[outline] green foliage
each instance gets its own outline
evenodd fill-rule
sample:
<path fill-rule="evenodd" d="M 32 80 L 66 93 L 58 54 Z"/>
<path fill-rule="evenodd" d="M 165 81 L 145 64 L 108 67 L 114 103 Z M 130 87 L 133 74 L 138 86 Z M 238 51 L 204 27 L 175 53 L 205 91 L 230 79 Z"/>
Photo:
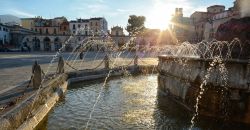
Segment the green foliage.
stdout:
<path fill-rule="evenodd" d="M 144 31 L 145 27 L 144 25 L 146 18 L 143 16 L 130 15 L 128 21 L 127 27 L 126 29 L 130 36 L 135 36 L 139 35 Z"/>

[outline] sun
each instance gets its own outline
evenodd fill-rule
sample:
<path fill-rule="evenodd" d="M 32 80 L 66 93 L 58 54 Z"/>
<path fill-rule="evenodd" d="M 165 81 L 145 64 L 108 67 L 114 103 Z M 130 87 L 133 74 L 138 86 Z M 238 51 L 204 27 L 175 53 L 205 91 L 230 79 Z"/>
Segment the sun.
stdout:
<path fill-rule="evenodd" d="M 151 10 L 150 11 L 146 17 L 146 27 L 151 28 L 163 30 L 165 30 L 169 28 L 169 24 L 172 16 L 171 13 L 171 12 L 167 7 L 162 5 L 157 5 L 159 6 L 156 6 Z"/>

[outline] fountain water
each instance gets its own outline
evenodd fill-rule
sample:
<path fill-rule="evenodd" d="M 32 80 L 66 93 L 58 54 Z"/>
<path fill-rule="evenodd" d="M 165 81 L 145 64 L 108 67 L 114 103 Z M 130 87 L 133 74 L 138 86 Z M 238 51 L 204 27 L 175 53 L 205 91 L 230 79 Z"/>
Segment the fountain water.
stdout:
<path fill-rule="evenodd" d="M 193 62 L 195 59 L 200 58 L 205 61 L 211 61 L 205 72 L 201 78 L 201 83 L 198 90 L 198 94 L 196 98 L 194 107 L 195 111 L 193 116 L 191 120 L 191 125 L 188 129 L 193 129 L 196 119 L 199 114 L 199 110 L 202 100 L 204 94 L 210 88 L 206 86 L 209 86 L 212 82 L 216 86 L 220 87 L 221 99 L 221 106 L 222 112 L 224 116 L 224 120 L 228 118 L 229 111 L 228 108 L 230 104 L 230 95 L 231 91 L 228 87 L 228 79 L 229 81 L 228 72 L 228 68 L 226 63 L 229 61 L 246 61 L 250 57 L 250 53 L 246 51 L 250 48 L 249 43 L 241 43 L 239 39 L 235 39 L 230 42 L 212 40 L 214 41 L 208 42 L 203 41 L 196 44 L 192 44 L 185 42 L 180 45 L 175 47 L 171 49 L 167 48 L 167 52 L 165 52 L 169 57 L 173 57 L 173 61 L 183 67 L 176 67 L 182 70 L 172 70 L 167 68 L 165 71 L 160 65 L 160 69 L 168 73 L 175 73 L 179 75 L 176 71 L 180 71 L 180 73 L 185 73 L 180 76 L 188 79 L 194 77 L 196 72 L 189 71 L 189 69 L 194 71 L 194 67 L 193 69 L 189 62 Z M 230 77 L 231 82 L 232 82 L 232 77 Z M 174 63 L 172 62 L 167 64 Z M 191 75 L 189 76 L 185 74 Z"/>
<path fill-rule="evenodd" d="M 137 53 L 140 57 L 139 56 L 139 60 L 147 65 L 140 58 L 145 57 L 147 52 L 155 51 L 158 53 L 153 53 L 152 57 L 156 57 L 156 55 L 161 54 L 165 54 L 169 56 L 177 57 L 174 61 L 181 65 L 183 70 L 187 68 L 187 72 L 192 72 L 188 65 L 189 60 L 182 57 L 196 58 L 212 59 L 212 61 L 206 72 L 202 78 L 202 83 L 201 83 L 198 95 L 196 99 L 195 108 L 195 113 L 191 120 L 191 124 L 190 129 L 194 128 L 195 120 L 199 114 L 199 105 L 201 101 L 203 95 L 206 91 L 206 86 L 209 81 L 214 79 L 218 80 L 219 78 L 218 84 L 223 87 L 223 95 L 226 100 L 228 91 L 227 84 L 228 77 L 227 76 L 227 71 L 224 62 L 226 60 L 236 58 L 242 59 L 246 59 L 249 55 L 244 51 L 242 43 L 237 39 L 236 39 L 229 43 L 221 41 L 217 41 L 207 42 L 203 41 L 199 43 L 195 44 L 191 44 L 187 42 L 174 46 L 166 46 L 163 48 L 143 48 L 143 52 Z M 70 54 L 66 59 L 65 62 L 78 70 L 82 68 L 83 63 L 86 61 L 88 53 L 95 48 L 96 50 L 93 60 L 95 61 L 97 59 L 100 52 L 103 51 L 108 55 L 109 55 L 110 59 L 115 59 L 111 65 L 110 69 L 111 68 L 108 72 L 103 84 L 97 96 L 93 105 L 86 124 L 84 129 L 88 129 L 92 116 L 99 101 L 104 88 L 111 73 L 121 55 L 127 52 L 127 54 L 125 54 L 125 58 L 130 57 L 133 49 L 138 50 L 137 46 L 131 48 L 130 46 L 133 42 L 128 42 L 121 47 L 123 51 L 110 53 L 113 51 L 117 51 L 118 49 L 111 46 L 110 42 L 105 40 L 104 38 L 106 34 L 97 36 L 93 35 L 82 40 L 77 43 L 77 33 L 81 32 L 83 28 L 80 28 L 76 34 L 72 35 L 59 50 L 53 58 L 50 63 L 45 75 L 49 73 L 50 72 L 50 68 L 54 62 L 61 54 L 63 49 L 66 45 L 71 43 L 74 47 L 72 52 Z M 80 66 L 76 67 L 79 63 L 78 62 L 78 58 L 80 53 L 85 52 L 80 61 Z M 40 85 L 36 95 L 38 95 L 43 85 Z M 126 75 L 130 75 L 124 67 L 123 70 Z M 42 80 L 43 84 L 46 78 L 46 77 L 44 76 Z M 223 106 L 227 106 L 227 102 L 224 102 Z M 99 34 L 103 34 L 103 31 L 99 31 L 98 30 Z M 64 70 L 69 71 L 70 67 Z M 130 41 L 134 41 L 133 36 Z M 222 77 L 213 77 L 220 75 Z M 150 73 L 152 74 L 154 70 Z M 216 72 L 218 70 L 219 74 Z"/>

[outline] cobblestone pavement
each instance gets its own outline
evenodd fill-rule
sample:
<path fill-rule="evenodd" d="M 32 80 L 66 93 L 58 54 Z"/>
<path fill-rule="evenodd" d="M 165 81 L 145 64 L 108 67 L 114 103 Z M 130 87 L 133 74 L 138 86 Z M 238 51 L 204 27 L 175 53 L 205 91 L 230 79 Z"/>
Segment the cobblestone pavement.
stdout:
<path fill-rule="evenodd" d="M 33 64 L 36 59 L 46 74 L 47 71 L 49 73 L 47 74 L 55 73 L 55 72 L 57 68 L 57 59 L 54 64 L 49 64 L 55 54 L 56 53 L 0 53 L 0 85 L 1 83 L 0 89 L 0 93 L 3 93 L 17 86 L 30 79 L 31 75 L 32 64 Z M 77 57 L 77 54 L 64 53 L 63 56 L 65 60 L 68 59 L 67 63 L 79 70 L 84 69 L 90 69 L 94 68 L 99 65 L 102 61 L 102 60 L 105 55 L 102 53 L 97 54 L 96 52 L 87 52 L 89 53 L 85 55 L 84 62 Z M 121 55 L 117 59 L 111 58 L 111 61 L 110 66 L 113 67 L 119 66 L 126 65 L 129 63 L 134 63 L 130 61 L 132 61 L 134 56 L 134 53 L 125 53 Z M 157 58 L 147 57 L 145 58 L 141 58 L 141 60 L 139 60 L 139 65 L 150 65 L 154 64 L 155 65 L 158 63 Z M 66 72 L 72 71 L 76 71 L 75 70 L 66 65 L 65 66 Z M 103 63 L 99 68 L 103 68 L 104 67 Z M 116 53 L 113 53 L 113 57 L 115 57 Z M 113 65 L 114 61 L 116 61 L 115 64 L 114 63 Z"/>

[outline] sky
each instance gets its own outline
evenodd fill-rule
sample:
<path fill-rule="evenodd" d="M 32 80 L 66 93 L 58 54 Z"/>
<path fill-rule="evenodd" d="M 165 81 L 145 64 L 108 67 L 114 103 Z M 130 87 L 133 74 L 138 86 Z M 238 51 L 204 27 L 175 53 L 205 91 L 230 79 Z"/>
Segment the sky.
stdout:
<path fill-rule="evenodd" d="M 195 11 L 205 11 L 208 6 L 216 4 L 219 5 L 225 5 L 226 9 L 233 6 L 233 0 L 0 0 L 0 15 L 5 14 L 11 14 L 23 18 L 41 16 L 44 18 L 52 18 L 61 16 L 65 16 L 69 20 L 74 20 L 77 18 L 85 18 L 87 19 L 91 17 L 105 17 L 108 22 L 109 28 L 116 25 L 126 27 L 129 15 L 142 15 L 146 17 L 145 26 L 149 28 L 163 29 L 167 28 L 169 20 L 174 13 L 176 7 L 183 8 L 184 16 L 189 16 Z"/>

